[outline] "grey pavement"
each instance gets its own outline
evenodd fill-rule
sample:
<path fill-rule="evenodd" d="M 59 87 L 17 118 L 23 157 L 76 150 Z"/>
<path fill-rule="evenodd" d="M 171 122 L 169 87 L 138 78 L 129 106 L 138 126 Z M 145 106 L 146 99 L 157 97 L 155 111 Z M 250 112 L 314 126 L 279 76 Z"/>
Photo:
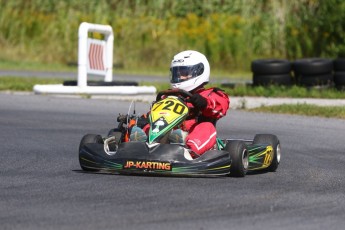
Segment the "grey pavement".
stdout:
<path fill-rule="evenodd" d="M 63 98 L 35 95 L 13 95 L 0 93 L 0 125 L 1 153 L 0 212 L 0 230 L 92 230 L 96 229 L 137 230 L 157 229 L 166 230 L 206 230 L 210 229 L 225 230 L 233 229 L 250 230 L 264 229 L 269 230 L 334 230 L 343 229 L 345 225 L 344 135 L 345 129 L 343 120 L 328 118 L 278 114 L 265 114 L 240 110 L 234 110 L 217 123 L 219 138 L 252 139 L 256 133 L 271 133 L 277 135 L 282 147 L 281 162 L 277 171 L 266 173 L 262 172 L 249 174 L 244 178 L 227 177 L 215 178 L 194 178 L 114 175 L 103 173 L 88 173 L 81 171 L 78 159 L 78 146 L 83 135 L 90 133 L 106 135 L 109 129 L 114 127 L 117 115 L 128 111 L 128 101 L 101 100 L 82 98 Z M 147 112 L 148 103 L 136 103 L 136 113 Z"/>

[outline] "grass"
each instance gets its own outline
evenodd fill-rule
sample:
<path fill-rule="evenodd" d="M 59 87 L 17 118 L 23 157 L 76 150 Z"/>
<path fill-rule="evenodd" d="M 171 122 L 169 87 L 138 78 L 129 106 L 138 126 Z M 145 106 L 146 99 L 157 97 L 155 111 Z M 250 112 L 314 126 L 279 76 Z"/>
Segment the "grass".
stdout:
<path fill-rule="evenodd" d="M 42 62 L 30 61 L 18 61 L 1 59 L 0 57 L 0 70 L 8 70 L 29 71 L 52 71 L 56 72 L 69 71 L 76 71 L 78 67 L 55 63 L 48 63 L 42 64 Z"/>
<path fill-rule="evenodd" d="M 13 77 L 0 77 L 0 91 L 8 90 L 13 91 L 32 91 L 34 85 L 39 84 L 62 84 L 64 80 L 58 79 L 33 78 Z"/>
<path fill-rule="evenodd" d="M 57 63 L 45 63 L 34 61 L 20 61 L 1 59 L 0 57 L 0 70 L 34 71 L 63 72 L 76 72 L 78 67 L 77 62 L 65 64 Z M 160 76 L 166 78 L 166 80 L 169 75 L 169 63 L 163 68 L 139 68 L 127 67 L 115 64 L 114 63 L 113 70 L 113 74 L 126 74 L 139 75 Z M 216 80 L 218 79 L 241 80 L 250 80 L 252 77 L 252 73 L 248 71 L 233 71 L 217 69 L 212 69 L 212 79 Z"/>
<path fill-rule="evenodd" d="M 267 87 L 261 86 L 255 86 L 255 87 L 248 85 L 239 85 L 232 87 L 222 87 L 229 95 L 234 96 L 239 96 L 268 97 L 272 97 L 295 98 L 316 98 L 339 99 L 345 99 L 345 92 L 342 90 L 338 90 L 334 88 L 330 87 L 320 88 L 316 87 L 312 87 L 308 88 L 300 86 L 292 85 L 294 86 L 265 86 Z"/>
<path fill-rule="evenodd" d="M 284 105 L 268 106 L 263 106 L 258 108 L 250 109 L 248 110 L 250 111 L 261 112 L 270 113 L 291 114 L 295 115 L 316 116 L 330 118 L 336 118 L 345 119 L 345 108 L 341 106 L 321 106 L 306 104 L 282 104 Z"/>
<path fill-rule="evenodd" d="M 166 64 L 170 62 L 173 55 L 182 50 L 191 49 L 197 50 L 205 54 L 209 59 L 213 70 L 226 71 L 250 71 L 250 61 L 261 58 L 282 58 L 291 60 L 307 57 L 323 57 L 334 58 L 345 54 L 345 46 L 343 42 L 345 37 L 345 32 L 343 26 L 337 26 L 345 17 L 345 1 L 329 0 L 325 1 L 317 0 L 302 1 L 298 0 L 283 1 L 229 0 L 225 1 L 209 0 L 157 0 L 153 1 L 133 0 L 90 0 L 86 1 L 78 0 L 64 0 L 56 1 L 50 0 L 10 1 L 0 0 L 0 62 L 4 60 L 32 62 L 42 62 L 49 64 L 56 62 L 62 63 L 76 62 L 78 53 L 78 26 L 84 21 L 92 23 L 111 25 L 114 33 L 114 62 L 120 64 L 127 69 L 166 68 Z M 100 33 L 90 33 L 91 37 L 102 38 Z"/>

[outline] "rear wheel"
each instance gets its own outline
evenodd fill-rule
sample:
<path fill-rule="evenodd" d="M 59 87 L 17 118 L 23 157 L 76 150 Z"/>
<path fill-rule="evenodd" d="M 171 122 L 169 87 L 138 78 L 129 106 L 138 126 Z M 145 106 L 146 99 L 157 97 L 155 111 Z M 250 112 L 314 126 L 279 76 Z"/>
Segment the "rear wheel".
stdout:
<path fill-rule="evenodd" d="M 94 171 L 99 171 L 99 170 L 86 167 L 83 165 L 80 156 L 80 150 L 87 144 L 95 143 L 102 144 L 103 144 L 103 140 L 101 136 L 100 135 L 92 134 L 86 134 L 82 139 L 79 146 L 79 161 L 81 168 L 85 171 L 91 171 L 96 172 Z"/>
<path fill-rule="evenodd" d="M 235 141 L 229 141 L 225 147 L 225 151 L 227 151 L 230 153 L 230 157 L 232 161 L 230 169 L 230 176 L 240 177 L 244 177 L 246 174 L 248 170 L 249 162 L 249 158 L 248 151 L 246 145 L 243 141 L 233 140 Z"/>
<path fill-rule="evenodd" d="M 273 159 L 270 165 L 266 170 L 269 171 L 273 172 L 276 171 L 279 165 L 281 157 L 281 153 L 280 142 L 276 135 L 269 134 L 258 134 L 254 136 L 253 144 L 268 144 L 272 146 L 274 153 Z"/>

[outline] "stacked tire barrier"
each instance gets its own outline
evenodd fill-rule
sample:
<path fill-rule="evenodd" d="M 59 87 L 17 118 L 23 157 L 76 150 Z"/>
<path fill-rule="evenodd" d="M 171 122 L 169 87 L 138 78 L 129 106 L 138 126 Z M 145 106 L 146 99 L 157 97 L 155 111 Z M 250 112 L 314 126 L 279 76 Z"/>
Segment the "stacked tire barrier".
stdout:
<path fill-rule="evenodd" d="M 339 59 L 335 59 L 333 63 L 334 65 L 334 83 L 336 88 L 341 89 L 345 89 L 345 58 L 337 58 Z"/>
<path fill-rule="evenodd" d="M 331 85 L 333 81 L 333 61 L 328 59 L 316 58 L 308 58 L 306 59 L 299 59 L 293 62 L 294 79 L 297 85 L 309 87 L 314 86 L 320 86 Z"/>
<path fill-rule="evenodd" d="M 253 75 L 253 86 L 283 85 L 288 86 L 292 84 L 306 87 L 325 86 L 327 87 L 336 85 L 335 86 L 340 89 L 345 89 L 345 58 L 339 58 L 334 60 L 322 58 L 306 58 L 302 59 L 298 59 L 292 62 L 282 59 L 261 59 L 252 61 L 251 68 Z"/>
<path fill-rule="evenodd" d="M 291 76 L 291 69 L 292 65 L 291 64 L 288 60 L 280 59 L 263 59 L 261 60 L 256 60 L 252 61 L 251 68 L 251 69 L 253 73 L 253 85 L 257 86 L 260 85 L 290 85 L 292 77 Z"/>

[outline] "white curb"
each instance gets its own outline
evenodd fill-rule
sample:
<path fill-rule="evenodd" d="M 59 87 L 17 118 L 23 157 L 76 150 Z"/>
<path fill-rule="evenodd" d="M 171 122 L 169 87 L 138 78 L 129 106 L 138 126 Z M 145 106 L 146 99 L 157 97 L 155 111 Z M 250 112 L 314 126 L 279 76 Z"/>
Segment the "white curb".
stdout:
<path fill-rule="evenodd" d="M 32 90 L 37 94 L 56 94 L 71 95 L 75 94 L 98 95 L 128 95 L 149 94 L 155 94 L 157 89 L 153 86 L 88 86 L 84 87 L 74 86 L 65 86 L 61 84 L 54 85 L 35 85 Z"/>

